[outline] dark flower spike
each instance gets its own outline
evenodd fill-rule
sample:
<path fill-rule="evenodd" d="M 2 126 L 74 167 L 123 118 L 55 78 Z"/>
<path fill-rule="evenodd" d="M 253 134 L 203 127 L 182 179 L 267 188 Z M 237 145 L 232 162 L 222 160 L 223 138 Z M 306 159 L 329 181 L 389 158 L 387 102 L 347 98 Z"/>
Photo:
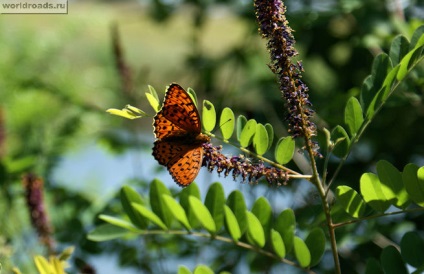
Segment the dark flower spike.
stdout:
<path fill-rule="evenodd" d="M 218 174 L 222 174 L 226 177 L 231 175 L 235 181 L 237 177 L 241 177 L 243 182 L 253 183 L 257 183 L 259 179 L 264 178 L 271 185 L 277 186 L 286 185 L 288 180 L 292 178 L 307 178 L 311 176 L 306 176 L 296 173 L 290 174 L 288 171 L 274 167 L 268 167 L 261 161 L 253 163 L 247 158 L 242 155 L 238 156 L 226 156 L 221 153 L 222 146 L 214 146 L 210 143 L 204 143 L 202 147 L 204 151 L 203 156 L 204 154 L 202 165 L 207 167 L 211 173 L 215 168 Z"/>
<path fill-rule="evenodd" d="M 270 54 L 271 61 L 269 65 L 271 71 L 277 75 L 278 80 L 282 94 L 286 102 L 288 111 L 287 120 L 289 124 L 289 131 L 293 138 L 298 137 L 304 137 L 307 143 L 307 147 L 311 148 L 315 156 L 320 155 L 317 151 L 318 147 L 316 143 L 311 141 L 311 137 L 316 135 L 316 126 L 310 120 L 314 112 L 309 108 L 313 105 L 309 102 L 308 87 L 301 81 L 301 73 L 303 69 L 301 62 L 292 63 L 291 59 L 298 54 L 294 47 L 295 41 L 291 29 L 285 16 L 286 8 L 281 0 L 255 0 L 254 3 L 256 16 L 259 24 L 259 31 L 264 39 L 268 40 L 267 47 Z"/>
<path fill-rule="evenodd" d="M 27 206 L 29 210 L 31 222 L 37 233 L 42 244 L 44 244 L 48 250 L 49 254 L 54 254 L 53 247 L 54 240 L 51 237 L 52 230 L 45 209 L 44 201 L 43 196 L 43 181 L 39 178 L 32 174 L 26 174 L 22 180 L 25 191 L 25 195 Z"/>

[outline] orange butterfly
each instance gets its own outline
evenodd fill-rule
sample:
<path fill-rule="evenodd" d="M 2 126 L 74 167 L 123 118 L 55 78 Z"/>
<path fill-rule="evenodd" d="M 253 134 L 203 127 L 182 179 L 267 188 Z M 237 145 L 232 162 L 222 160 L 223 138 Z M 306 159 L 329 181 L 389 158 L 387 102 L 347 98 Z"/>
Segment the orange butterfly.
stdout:
<path fill-rule="evenodd" d="M 189 95 L 182 87 L 177 84 L 173 83 L 168 89 L 161 109 L 154 118 L 154 133 L 157 140 L 154 142 L 153 153 L 154 158 L 162 165 L 166 166 L 169 172 L 177 184 L 184 187 L 192 183 L 199 171 L 201 167 L 203 159 L 203 151 L 202 144 L 211 141 L 208 136 L 201 133 L 201 125 L 200 116 L 196 107 L 193 101 Z"/>

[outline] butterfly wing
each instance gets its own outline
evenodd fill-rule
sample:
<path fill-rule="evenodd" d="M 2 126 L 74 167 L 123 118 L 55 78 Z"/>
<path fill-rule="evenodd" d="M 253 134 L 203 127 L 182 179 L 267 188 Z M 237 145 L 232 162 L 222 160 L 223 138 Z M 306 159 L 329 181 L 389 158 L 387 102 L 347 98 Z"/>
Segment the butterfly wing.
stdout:
<path fill-rule="evenodd" d="M 167 91 L 162 108 L 156 115 L 154 119 L 154 131 L 156 138 L 161 139 L 168 137 L 179 136 L 183 136 L 187 134 L 201 134 L 201 126 L 199 113 L 193 101 L 187 92 L 182 87 L 177 84 L 171 84 Z"/>
<path fill-rule="evenodd" d="M 202 147 L 195 147 L 178 156 L 173 158 L 168 164 L 167 167 L 171 175 L 176 183 L 181 186 L 185 187 L 192 183 L 196 177 L 201 167 L 202 163 L 203 155 L 203 151 Z"/>

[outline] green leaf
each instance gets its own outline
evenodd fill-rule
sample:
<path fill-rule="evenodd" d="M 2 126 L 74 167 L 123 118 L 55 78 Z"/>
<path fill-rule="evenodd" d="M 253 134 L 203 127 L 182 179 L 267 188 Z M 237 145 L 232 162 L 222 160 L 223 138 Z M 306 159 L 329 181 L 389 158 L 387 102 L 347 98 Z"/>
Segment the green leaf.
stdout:
<path fill-rule="evenodd" d="M 341 185 L 343 186 L 337 186 L 336 191 L 337 201 L 348 214 L 353 217 L 356 218 L 363 216 L 365 211 L 366 205 L 361 196 L 353 189 L 348 186 Z"/>
<path fill-rule="evenodd" d="M 392 202 L 392 204 L 399 208 L 406 208 L 409 204 L 409 198 L 407 192 L 403 186 L 402 179 L 402 175 L 390 162 L 383 160 L 377 163 L 377 171 L 379 179 L 382 185 L 382 189 L 387 199 Z"/>
<path fill-rule="evenodd" d="M 154 179 L 150 185 L 150 189 L 149 193 L 151 208 L 154 213 L 161 219 L 166 226 L 166 227 L 170 227 L 173 219 L 171 212 L 169 211 L 162 198 L 162 195 L 165 194 L 171 195 L 171 194 L 168 188 L 160 181 L 156 179 Z"/>
<path fill-rule="evenodd" d="M 270 230 L 272 217 L 272 210 L 271 206 L 266 198 L 262 197 L 261 197 L 257 199 L 253 205 L 251 212 L 257 217 L 265 231 L 266 235 L 269 235 L 268 231 Z"/>
<path fill-rule="evenodd" d="M 202 125 L 205 131 L 210 132 L 215 128 L 216 122 L 216 113 L 214 105 L 209 101 L 208 100 L 204 100 L 203 102 L 202 115 Z"/>
<path fill-rule="evenodd" d="M 406 267 L 399 252 L 395 247 L 391 246 L 387 246 L 387 247 L 383 249 L 380 260 L 385 274 L 408 274 L 407 268 Z"/>
<path fill-rule="evenodd" d="M 402 175 L 402 179 L 406 190 L 409 195 L 409 198 L 413 201 L 419 206 L 424 207 L 424 167 L 419 168 L 419 167 L 413 164 L 407 164 L 404 168 Z"/>
<path fill-rule="evenodd" d="M 423 239 L 419 236 L 417 232 L 413 231 L 409 231 L 403 236 L 400 244 L 401 248 L 401 254 L 406 263 L 416 268 L 420 268 L 424 267 L 424 243 Z"/>
<path fill-rule="evenodd" d="M 235 116 L 233 112 L 230 108 L 226 107 L 222 111 L 220 118 L 220 129 L 223 139 L 226 140 L 230 139 L 234 132 L 235 120 Z"/>
<path fill-rule="evenodd" d="M 166 225 L 156 214 L 145 207 L 138 204 L 132 204 L 132 205 L 139 213 L 164 230 L 167 230 L 168 228 Z"/>
<path fill-rule="evenodd" d="M 145 93 L 147 99 L 149 103 L 155 112 L 158 112 L 160 109 L 160 104 L 158 100 L 159 99 L 156 99 L 153 95 L 149 93 Z"/>
<path fill-rule="evenodd" d="M 182 207 L 183 207 L 185 211 L 189 221 L 192 228 L 199 228 L 202 226 L 201 225 L 192 211 L 188 200 L 190 196 L 194 196 L 198 198 L 199 200 L 201 199 L 200 192 L 200 191 L 196 183 L 192 183 L 187 187 L 183 189 L 180 193 L 180 203 Z"/>
<path fill-rule="evenodd" d="M 130 232 L 126 229 L 110 224 L 103 224 L 98 226 L 87 235 L 87 239 L 97 242 L 107 241 L 115 239 L 124 237 L 130 234 Z"/>
<path fill-rule="evenodd" d="M 320 228 L 316 227 L 316 228 L 312 229 L 305 241 L 305 243 L 307 246 L 310 252 L 311 258 L 310 266 L 312 267 L 320 263 L 325 251 L 326 238 L 325 237 L 324 231 Z"/>
<path fill-rule="evenodd" d="M 265 236 L 263 228 L 260 222 L 256 216 L 252 213 L 248 211 L 246 211 L 247 221 L 247 230 L 248 240 L 251 239 L 251 243 L 261 248 L 265 245 Z"/>
<path fill-rule="evenodd" d="M 238 242 L 242 234 L 236 217 L 230 208 L 226 205 L 224 205 L 225 219 L 225 225 L 226 229 L 234 241 L 234 242 Z"/>
<path fill-rule="evenodd" d="M 287 253 L 291 252 L 291 251 L 293 247 L 294 239 L 295 227 L 295 217 L 294 212 L 292 209 L 288 208 L 280 213 L 275 222 L 274 229 L 279 232 L 282 237 L 283 241 L 285 245 L 285 249 Z"/>
<path fill-rule="evenodd" d="M 407 38 L 401 35 L 397 35 L 393 40 L 391 44 L 389 56 L 393 63 L 393 65 L 397 65 L 406 54 L 408 53 L 410 44 Z"/>
<path fill-rule="evenodd" d="M 373 89 L 376 91 L 380 89 L 388 72 L 392 69 L 392 65 L 391 61 L 389 57 L 386 53 L 381 53 L 375 57 L 373 62 L 372 71 L 371 76 L 372 74 L 373 80 Z"/>
<path fill-rule="evenodd" d="M 253 145 L 256 152 L 256 154 L 260 155 L 260 156 L 264 154 L 267 150 L 269 144 L 268 143 L 268 134 L 266 129 L 265 126 L 259 123 L 256 126 L 256 130 L 255 134 L 253 138 Z"/>
<path fill-rule="evenodd" d="M 268 140 L 268 146 L 267 150 L 269 150 L 272 146 L 274 138 L 274 130 L 271 124 L 267 123 L 266 122 L 265 127 L 267 132 Z"/>
<path fill-rule="evenodd" d="M 373 85 L 373 79 L 372 75 L 370 75 L 365 78 L 361 88 L 360 98 L 361 106 L 362 104 L 362 109 L 368 109 L 370 104 L 374 98 L 375 96 L 375 89 Z"/>
<path fill-rule="evenodd" d="M 355 136 L 358 131 L 360 128 L 364 120 L 363 117 L 362 110 L 361 106 L 359 102 L 355 97 L 351 97 L 348 101 L 345 108 L 345 117 L 344 115 L 345 122 L 350 132 L 351 136 Z"/>
<path fill-rule="evenodd" d="M 218 230 L 223 226 L 224 220 L 224 213 L 225 197 L 224 190 L 221 184 L 219 183 L 215 183 L 210 186 L 206 196 L 205 199 L 205 206 L 207 207 L 211 214 L 214 220 L 216 226 Z"/>
<path fill-rule="evenodd" d="M 342 158 L 346 156 L 347 155 L 350 144 L 350 139 L 347 133 L 343 127 L 339 125 L 332 130 L 331 134 L 331 138 L 335 143 L 334 149 L 333 149 L 332 153 L 337 157 Z"/>
<path fill-rule="evenodd" d="M 367 121 L 368 120 L 372 119 L 376 109 L 380 107 L 387 99 L 393 90 L 392 89 L 393 85 L 396 80 L 396 76 L 401 65 L 397 65 L 388 73 L 381 88 L 380 89 L 374 97 L 367 110 L 366 117 Z"/>
<path fill-rule="evenodd" d="M 180 265 L 178 268 L 178 270 L 177 274 L 192 274 L 192 273 L 189 269 L 188 267 Z"/>
<path fill-rule="evenodd" d="M 418 41 L 416 47 L 407 54 L 402 59 L 400 63 L 400 67 L 397 76 L 397 80 L 401 81 L 402 80 L 403 80 L 409 71 L 409 70 L 414 64 L 414 63 L 420 54 L 422 50 L 421 46 L 422 47 L 424 43 L 424 36 L 422 36 Z"/>
<path fill-rule="evenodd" d="M 300 238 L 296 236 L 294 238 L 294 246 L 293 244 L 294 252 L 295 256 L 298 261 L 300 266 L 304 268 L 310 266 L 311 262 L 311 255 L 309 250 L 307 246 L 304 241 Z"/>
<path fill-rule="evenodd" d="M 172 212 L 173 216 L 189 231 L 191 230 L 191 227 L 188 220 L 185 212 L 183 208 L 174 198 L 167 194 L 163 194 L 162 196 L 166 205 L 167 205 L 170 212 Z"/>
<path fill-rule="evenodd" d="M 247 147 L 251 144 L 256 131 L 256 127 L 257 123 L 254 119 L 250 119 L 246 124 L 243 129 L 240 135 L 240 144 L 243 148 Z"/>
<path fill-rule="evenodd" d="M 365 274 L 384 274 L 384 273 L 378 261 L 375 258 L 371 258 L 367 260 L 366 271 L 365 269 Z"/>
<path fill-rule="evenodd" d="M 424 25 L 420 25 L 417 29 L 416 28 L 411 38 L 410 47 L 410 49 L 414 49 L 415 48 L 420 47 L 423 45 L 424 29 Z"/>
<path fill-rule="evenodd" d="M 213 270 L 208 267 L 209 266 L 203 265 L 198 265 L 195 269 L 193 273 L 194 274 L 214 274 Z"/>
<path fill-rule="evenodd" d="M 237 140 L 240 141 L 241 135 L 241 133 L 243 129 L 247 123 L 247 118 L 245 116 L 241 115 L 239 115 L 236 122 L 236 128 Z"/>
<path fill-rule="evenodd" d="M 242 233 L 246 231 L 247 224 L 246 215 L 246 210 L 247 210 L 245 202 L 243 195 L 240 191 L 236 190 L 232 192 L 231 192 L 227 199 L 227 204 L 232 211 L 236 217 Z"/>
<path fill-rule="evenodd" d="M 205 205 L 197 198 L 193 196 L 189 196 L 189 202 L 193 212 L 198 220 L 207 231 L 211 234 L 215 234 L 217 230 L 216 227 L 215 223 L 211 215 L 211 214 Z"/>
<path fill-rule="evenodd" d="M 187 90 L 187 92 L 193 101 L 197 109 L 197 104 L 198 106 L 197 101 L 198 103 L 197 98 L 196 92 L 193 89 L 189 87 Z"/>
<path fill-rule="evenodd" d="M 276 145 L 275 152 L 275 158 L 276 162 L 283 165 L 284 164 L 288 163 L 293 157 L 295 149 L 295 141 L 290 137 L 283 137 L 281 138 L 280 138 Z"/>
<path fill-rule="evenodd" d="M 275 253 L 279 258 L 283 258 L 286 256 L 286 252 L 284 243 L 280 233 L 273 229 L 271 229 L 271 244 Z"/>
<path fill-rule="evenodd" d="M 141 231 L 131 223 L 127 222 L 129 221 L 124 220 L 111 216 L 101 214 L 100 216 L 99 214 L 99 219 L 100 219 L 106 222 L 115 226 L 123 228 L 133 232 L 136 232 Z"/>
<path fill-rule="evenodd" d="M 146 220 L 136 211 L 134 209 L 131 205 L 131 203 L 137 203 L 141 205 L 145 204 L 144 203 L 141 198 L 139 194 L 132 188 L 128 186 L 123 186 L 120 191 L 120 198 L 121 204 L 125 212 L 128 216 L 133 224 L 138 227 L 142 229 L 146 228 L 148 224 Z"/>
<path fill-rule="evenodd" d="M 130 105 L 126 105 L 122 110 L 116 109 L 110 108 L 112 109 L 107 109 L 106 112 L 108 112 L 110 114 L 123 117 L 129 119 L 136 119 L 148 116 L 147 113 L 146 113 L 140 109 L 137 108 Z"/>
<path fill-rule="evenodd" d="M 360 181 L 360 187 L 361 193 L 366 203 L 368 203 L 371 207 L 377 211 L 382 212 L 386 211 L 389 208 L 390 204 L 382 189 L 381 183 L 376 175 L 372 173 L 366 173 L 361 176 Z"/>

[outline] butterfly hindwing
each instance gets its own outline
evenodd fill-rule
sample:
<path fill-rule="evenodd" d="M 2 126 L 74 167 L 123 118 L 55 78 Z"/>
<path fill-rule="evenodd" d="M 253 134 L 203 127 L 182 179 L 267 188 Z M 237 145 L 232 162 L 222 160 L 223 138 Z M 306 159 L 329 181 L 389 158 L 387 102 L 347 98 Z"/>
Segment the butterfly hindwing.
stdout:
<path fill-rule="evenodd" d="M 203 154 L 203 147 L 196 147 L 196 148 L 189 150 L 185 153 L 173 159 L 172 161 L 168 163 L 167 167 L 169 171 L 175 182 L 181 186 L 186 186 L 193 182 L 197 175 L 200 169 L 202 164 Z"/>

